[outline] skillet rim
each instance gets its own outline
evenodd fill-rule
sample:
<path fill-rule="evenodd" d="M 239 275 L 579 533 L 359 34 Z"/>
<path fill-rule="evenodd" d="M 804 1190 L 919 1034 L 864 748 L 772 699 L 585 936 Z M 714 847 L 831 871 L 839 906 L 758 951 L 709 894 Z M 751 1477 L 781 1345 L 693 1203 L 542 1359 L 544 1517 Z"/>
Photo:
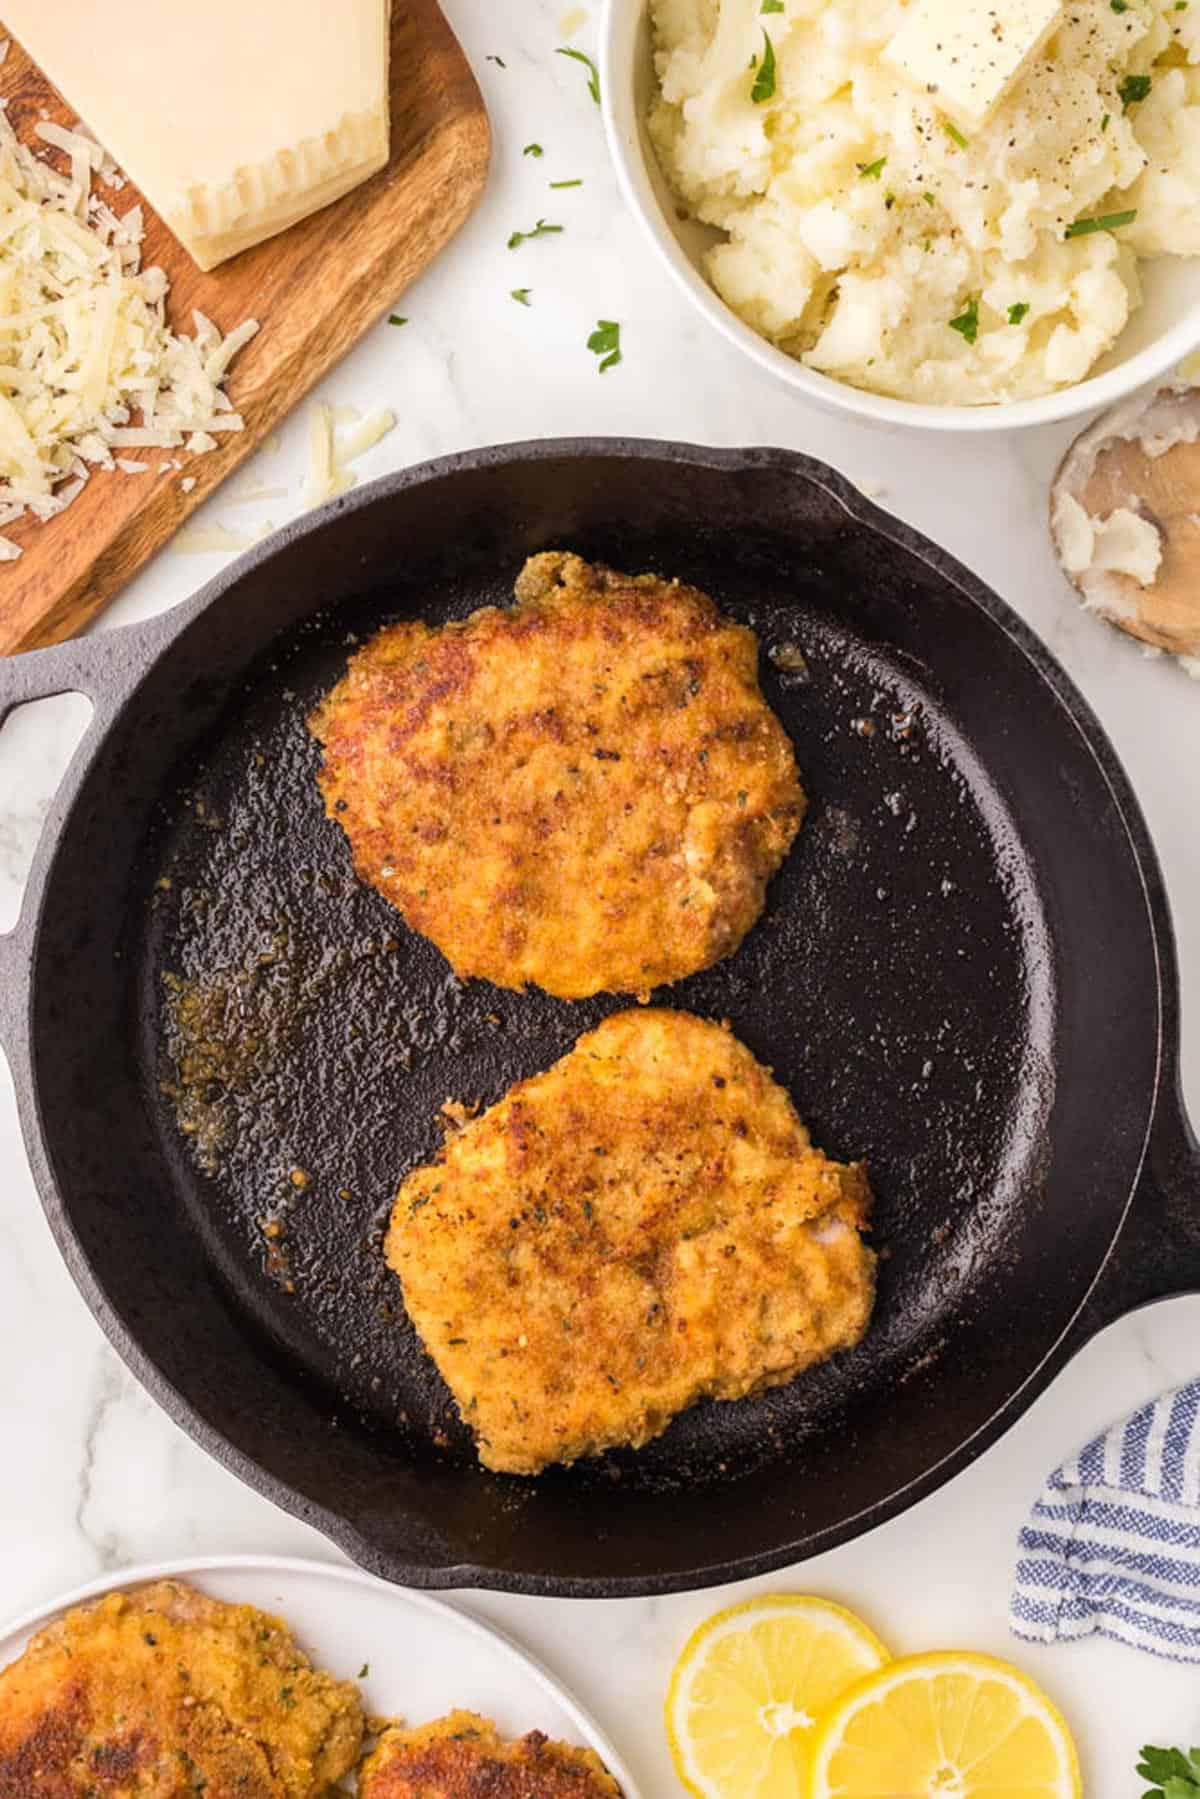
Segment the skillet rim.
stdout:
<path fill-rule="evenodd" d="M 1154 1125 L 1178 1063 L 1178 979 L 1168 901 L 1157 856 L 1132 785 L 1098 717 L 1057 658 L 1010 606 L 957 558 L 870 501 L 848 478 L 810 455 L 780 447 L 714 447 L 645 438 L 581 437 L 524 440 L 457 452 L 397 470 L 294 520 L 216 575 L 188 600 L 146 621 L 18 660 L 45 666 L 51 686 L 17 682 L 15 705 L 49 692 L 85 691 L 95 711 L 47 818 L 26 887 L 20 923 L 0 944 L 0 1036 L 5 1036 L 28 1157 L 54 1239 L 85 1302 L 123 1362 L 169 1417 L 222 1466 L 281 1509 L 315 1527 L 370 1574 L 424 1591 L 471 1588 L 566 1599 L 657 1596 L 746 1580 L 779 1570 L 848 1542 L 907 1510 L 967 1468 L 1021 1416 L 1096 1328 L 1087 1314 L 1124 1235 L 1142 1180 Z M 861 527 L 919 561 L 956 590 L 1015 646 L 1048 690 L 1098 768 L 1136 867 L 1156 973 L 1154 1068 L 1138 1162 L 1105 1255 L 1085 1293 L 1045 1355 L 986 1421 L 920 1475 L 835 1525 L 779 1547 L 667 1575 L 565 1576 L 490 1568 L 470 1561 L 415 1566 L 375 1547 L 356 1527 L 266 1470 L 201 1417 L 181 1391 L 161 1373 L 113 1305 L 83 1252 L 51 1168 L 51 1139 L 34 1077 L 33 1002 L 42 977 L 39 950 L 49 890 L 61 839 L 102 744 L 140 696 L 145 681 L 196 620 L 287 547 L 359 511 L 465 471 L 565 459 L 661 461 L 734 474 L 766 468 L 782 470 L 818 490 Z M 53 666 L 62 666 L 63 678 L 53 685 Z M 5 994 L 23 976 L 23 989 Z"/>

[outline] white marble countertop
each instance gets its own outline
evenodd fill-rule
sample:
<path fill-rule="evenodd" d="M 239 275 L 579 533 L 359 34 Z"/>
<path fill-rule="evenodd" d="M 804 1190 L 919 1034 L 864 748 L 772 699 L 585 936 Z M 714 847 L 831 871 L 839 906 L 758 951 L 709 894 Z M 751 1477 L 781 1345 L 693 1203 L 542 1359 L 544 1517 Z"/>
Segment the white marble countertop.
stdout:
<path fill-rule="evenodd" d="M 1149 658 L 1077 608 L 1052 562 L 1045 525 L 1047 480 L 1069 432 L 959 441 L 891 435 L 809 410 L 704 331 L 645 252 L 608 171 L 600 121 L 579 66 L 556 55 L 568 0 L 444 0 L 482 79 L 497 131 L 495 170 L 481 209 L 440 263 L 403 298 L 407 327 L 379 326 L 322 390 L 334 402 L 395 408 L 398 426 L 363 463 L 364 476 L 462 447 L 539 435 L 606 433 L 799 448 L 829 461 L 975 568 L 1046 638 L 1105 722 L 1141 796 L 1173 899 L 1183 974 L 1185 1086 L 1200 1117 L 1200 688 L 1165 660 Z M 334 1548 L 220 1471 L 146 1398 L 106 1345 L 59 1261 L 32 1189 L 6 1071 L 0 1078 L 0 1416 L 6 1473 L 0 1488 L 0 1612 L 11 1616 L 95 1574 L 153 1558 L 222 1551 L 269 1551 L 337 1558 Z M 1200 1741 L 1200 1677 L 1103 1642 L 1032 1652 L 1007 1637 L 1006 1609 L 1015 1531 L 1044 1476 L 1082 1437 L 1168 1386 L 1200 1372 L 1200 1298 L 1179 1298 L 1123 1321 L 1090 1345 L 1006 1438 L 952 1485 L 868 1538 L 758 1585 L 824 1593 L 859 1607 L 897 1650 L 964 1645 L 1017 1656 L 1057 1696 L 1079 1735 L 1090 1796 L 1122 1799 L 1135 1791 L 1134 1754 L 1143 1741 Z M 676 1792 L 659 1722 L 666 1672 L 686 1633 L 727 1591 L 654 1601 L 571 1603 L 464 1594 L 463 1605 L 500 1623 L 549 1662 L 608 1726 L 650 1795 Z M 10 924 L 47 791 L 70 748 L 81 702 L 53 702 L 17 715 L 0 741 L 0 929 Z M 164 553 L 110 612 L 108 624 L 146 616 L 182 599 L 221 565 L 221 556 Z M 210 502 L 208 516 L 238 528 L 295 511 L 306 447 L 296 419 L 250 473 L 265 486 L 289 484 L 296 499 L 235 507 L 226 494 Z M 622 321 L 625 361 L 602 377 L 584 344 L 599 315 Z M 507 235 L 543 216 L 565 225 L 564 234 L 507 251 Z M 593 48 L 596 0 L 569 41 Z M 547 182 L 577 177 L 584 186 L 550 194 Z M 527 310 L 508 297 L 518 284 L 532 289 Z M 531 138 L 546 146 L 541 161 L 520 155 Z"/>

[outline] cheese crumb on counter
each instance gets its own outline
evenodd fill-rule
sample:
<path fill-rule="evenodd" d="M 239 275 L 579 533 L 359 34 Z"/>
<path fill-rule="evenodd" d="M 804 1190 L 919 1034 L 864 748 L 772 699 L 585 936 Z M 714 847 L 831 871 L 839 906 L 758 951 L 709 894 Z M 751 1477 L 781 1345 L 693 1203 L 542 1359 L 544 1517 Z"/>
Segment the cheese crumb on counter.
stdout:
<path fill-rule="evenodd" d="M 274 522 L 267 521 L 255 531 L 235 532 L 220 523 L 185 528 L 179 531 L 171 541 L 170 548 L 173 553 L 213 553 L 236 554 L 254 547 L 275 531 Z"/>
<path fill-rule="evenodd" d="M 334 408 L 319 400 L 311 404 L 308 411 L 309 437 L 309 467 L 303 490 L 303 504 L 308 508 L 322 504 L 352 487 L 357 479 L 351 465 L 393 429 L 396 422 L 395 414 L 387 409 L 377 410 L 362 420 L 354 409 Z M 339 437 L 335 429 L 339 415 L 348 419 L 349 428 Z M 352 411 L 355 419 L 347 418 Z"/>
<path fill-rule="evenodd" d="M 378 444 L 395 426 L 397 417 L 390 409 L 379 409 L 364 417 L 356 407 L 315 401 L 307 408 L 309 463 L 300 494 L 303 510 L 318 506 L 355 486 L 357 476 L 352 464 Z M 200 524 L 177 534 L 173 547 L 182 552 L 235 553 L 250 549 L 276 528 L 271 522 L 253 531 L 237 531 L 219 522 L 211 525 Z M 225 496 L 229 505 L 251 504 L 288 496 L 287 486 L 249 486 Z M 196 483 L 191 476 L 180 483 L 185 492 Z M 336 429 L 340 420 L 345 429 Z"/>

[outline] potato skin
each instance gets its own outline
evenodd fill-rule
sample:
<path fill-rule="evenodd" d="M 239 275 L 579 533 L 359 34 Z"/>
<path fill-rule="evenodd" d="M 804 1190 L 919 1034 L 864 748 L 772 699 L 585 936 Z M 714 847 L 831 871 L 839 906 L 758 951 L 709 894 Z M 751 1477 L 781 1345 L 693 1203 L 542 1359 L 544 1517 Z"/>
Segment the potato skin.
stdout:
<path fill-rule="evenodd" d="M 359 1799 L 535 1799 L 621 1799 L 620 1789 L 593 1751 L 552 1741 L 536 1730 L 511 1743 L 501 1740 L 492 1721 L 463 1710 L 416 1729 L 389 1728 L 363 1765 L 359 1778 Z"/>
<path fill-rule="evenodd" d="M 357 1687 L 312 1669 L 281 1621 L 247 1606 L 222 1604 L 179 1581 L 165 1580 L 128 1592 L 111 1594 L 69 1613 L 37 1636 L 19 1659 L 0 1672 L 0 1799 L 190 1799 L 203 1790 L 206 1799 L 325 1799 L 330 1786 L 356 1765 L 363 1737 L 363 1713 Z"/>
<path fill-rule="evenodd" d="M 813 1147 L 787 1093 L 728 1030 L 683 1012 L 635 1008 L 609 1017 L 549 1071 L 523 1082 L 447 1142 L 438 1161 L 407 1176 L 394 1207 L 384 1253 L 402 1283 L 406 1308 L 476 1437 L 480 1460 L 498 1473 L 529 1474 L 621 1445 L 642 1446 L 699 1397 L 734 1399 L 780 1383 L 863 1337 L 873 1307 L 875 1258 L 859 1237 L 872 1200 L 863 1165 L 834 1163 Z"/>
<path fill-rule="evenodd" d="M 801 824 L 806 804 L 789 739 L 757 686 L 757 640 L 695 589 L 647 575 L 631 578 L 554 551 L 530 559 L 516 584 L 517 604 L 435 630 L 415 620 L 387 627 L 355 654 L 344 677 L 308 721 L 325 754 L 319 780 L 328 814 L 346 831 L 356 870 L 442 951 L 458 974 L 517 989 L 530 983 L 567 1000 L 607 991 L 642 995 L 709 966 L 735 950 L 761 913 L 767 882 L 782 863 Z"/>

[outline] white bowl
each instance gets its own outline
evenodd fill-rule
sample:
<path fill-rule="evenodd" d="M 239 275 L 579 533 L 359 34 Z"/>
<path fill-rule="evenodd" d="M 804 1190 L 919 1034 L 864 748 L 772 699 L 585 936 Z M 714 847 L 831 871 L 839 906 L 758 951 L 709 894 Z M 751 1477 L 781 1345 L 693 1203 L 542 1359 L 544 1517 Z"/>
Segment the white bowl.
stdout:
<path fill-rule="evenodd" d="M 649 139 L 646 122 L 655 84 L 647 0 L 606 0 L 601 39 L 601 85 L 606 129 L 620 184 L 651 245 L 694 305 L 713 326 L 757 364 L 802 395 L 830 408 L 880 423 L 975 432 L 1048 424 L 1113 404 L 1164 375 L 1200 345 L 1200 258 L 1163 258 L 1141 263 L 1144 299 L 1117 344 L 1086 381 L 1042 397 L 987 406 L 956 407 L 920 404 L 869 393 L 808 369 L 753 331 L 722 301 L 702 273 L 701 255 L 720 235 L 691 221 L 681 221 Z"/>

